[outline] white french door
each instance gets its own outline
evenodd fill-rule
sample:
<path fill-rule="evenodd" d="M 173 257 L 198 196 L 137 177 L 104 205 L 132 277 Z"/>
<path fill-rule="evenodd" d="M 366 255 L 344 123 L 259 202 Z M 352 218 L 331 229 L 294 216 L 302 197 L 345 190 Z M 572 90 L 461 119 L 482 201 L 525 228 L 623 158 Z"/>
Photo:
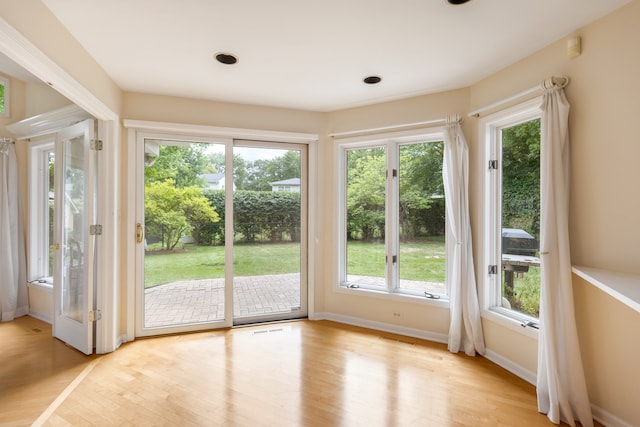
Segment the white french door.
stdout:
<path fill-rule="evenodd" d="M 95 275 L 95 228 L 91 227 L 96 223 L 96 198 L 97 153 L 90 148 L 91 141 L 95 139 L 95 121 L 90 119 L 56 133 L 55 150 L 55 176 L 54 231 L 54 299 L 53 335 L 86 354 L 91 354 L 93 350 L 94 335 L 93 318 Z"/>

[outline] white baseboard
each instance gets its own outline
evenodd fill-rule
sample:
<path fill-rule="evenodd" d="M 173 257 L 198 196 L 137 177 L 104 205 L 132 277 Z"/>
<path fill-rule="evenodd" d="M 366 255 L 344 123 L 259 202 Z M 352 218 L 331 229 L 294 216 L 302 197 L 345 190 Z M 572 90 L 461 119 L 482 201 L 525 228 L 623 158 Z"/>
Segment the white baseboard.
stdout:
<path fill-rule="evenodd" d="M 492 351 L 493 350 L 486 349 L 484 356 L 486 358 L 497 365 L 503 368 L 524 380 L 531 384 L 535 386 L 537 382 L 537 375 L 536 373 L 525 368 L 502 356 L 499 354 Z"/>
<path fill-rule="evenodd" d="M 123 335 L 119 335 L 116 339 L 115 348 L 116 350 L 123 344 L 129 341 L 128 339 L 128 335 L 126 334 L 121 334 Z"/>
<path fill-rule="evenodd" d="M 328 320 L 360 327 L 412 337 L 440 343 L 448 343 L 448 336 L 445 334 L 430 332 L 418 329 L 405 327 L 401 326 L 354 317 L 331 313 L 323 312 L 313 314 L 311 320 Z"/>
<path fill-rule="evenodd" d="M 50 313 L 41 313 L 37 311 L 31 310 L 30 309 L 28 315 L 42 321 L 47 323 L 52 324 L 53 319 Z"/>
<path fill-rule="evenodd" d="M 603 425 L 607 427 L 633 427 L 637 424 L 632 424 L 601 408 L 591 403 L 592 414 L 594 419 Z"/>

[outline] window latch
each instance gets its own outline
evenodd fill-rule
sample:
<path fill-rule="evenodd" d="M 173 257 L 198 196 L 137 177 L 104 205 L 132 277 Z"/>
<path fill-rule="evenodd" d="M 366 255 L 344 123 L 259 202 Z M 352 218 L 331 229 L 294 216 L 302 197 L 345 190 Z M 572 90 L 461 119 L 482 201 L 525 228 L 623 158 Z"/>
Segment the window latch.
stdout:
<path fill-rule="evenodd" d="M 440 299 L 440 295 L 435 294 L 425 291 L 424 294 L 425 297 L 431 299 Z"/>
<path fill-rule="evenodd" d="M 539 324 L 536 322 L 532 321 L 529 321 L 521 323 L 521 326 L 525 328 L 528 327 L 530 327 L 539 330 Z"/>

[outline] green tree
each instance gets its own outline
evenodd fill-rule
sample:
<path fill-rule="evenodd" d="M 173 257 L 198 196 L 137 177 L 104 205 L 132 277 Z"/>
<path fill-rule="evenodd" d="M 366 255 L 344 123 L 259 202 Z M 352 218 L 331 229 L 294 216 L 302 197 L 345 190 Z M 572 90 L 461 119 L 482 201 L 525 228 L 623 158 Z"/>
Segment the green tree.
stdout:
<path fill-rule="evenodd" d="M 204 196 L 199 186 L 192 186 L 181 188 L 177 187 L 171 178 L 164 181 L 151 182 L 145 186 L 145 217 L 147 233 L 152 235 L 161 236 L 165 250 L 172 250 L 179 243 L 181 238 L 191 232 L 194 224 L 205 222 L 216 222 L 220 219 L 216 211 Z"/>
<path fill-rule="evenodd" d="M 198 176 L 204 173 L 207 167 L 211 162 L 204 153 L 208 144 L 201 143 L 199 144 L 190 144 L 186 146 L 161 145 L 159 155 L 151 166 L 145 167 L 145 183 L 158 182 L 165 181 L 171 179 L 177 187 L 181 188 L 191 186 L 202 186 L 203 180 Z"/>
<path fill-rule="evenodd" d="M 4 85 L 0 84 L 0 113 L 3 113 L 5 110 L 5 89 Z"/>
<path fill-rule="evenodd" d="M 386 157 L 384 148 L 370 148 L 366 149 L 349 151 L 347 155 L 347 165 L 348 169 L 347 176 L 347 231 L 350 239 L 361 239 L 369 241 L 384 236 L 385 214 Z"/>
<path fill-rule="evenodd" d="M 248 162 L 239 155 L 234 153 L 233 162 L 233 175 L 235 188 L 238 190 L 246 190 L 249 177 Z"/>
<path fill-rule="evenodd" d="M 247 166 L 247 180 L 243 189 L 255 191 L 270 191 L 272 186 L 268 183 L 293 178 L 300 178 L 301 172 L 300 152 L 296 150 L 289 150 L 284 155 L 271 159 L 261 159 L 251 162 Z"/>
<path fill-rule="evenodd" d="M 504 227 L 520 228 L 526 230 L 536 238 L 539 238 L 540 220 L 540 118 L 502 130 L 502 153 L 503 217 L 502 221 Z"/>
<path fill-rule="evenodd" d="M 442 171 L 444 145 L 441 141 L 403 145 L 400 148 L 400 199 L 399 203 L 401 234 L 402 240 L 411 240 L 422 234 L 431 235 L 439 235 L 443 233 L 444 216 L 444 191 Z"/>

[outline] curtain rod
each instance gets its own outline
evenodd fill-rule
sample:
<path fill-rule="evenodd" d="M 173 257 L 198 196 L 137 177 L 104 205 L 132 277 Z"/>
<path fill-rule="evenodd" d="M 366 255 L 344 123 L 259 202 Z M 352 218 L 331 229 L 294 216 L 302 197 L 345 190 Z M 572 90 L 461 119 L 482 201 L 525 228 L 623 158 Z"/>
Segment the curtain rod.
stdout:
<path fill-rule="evenodd" d="M 15 139 L 14 139 L 10 137 L 2 137 L 0 141 L 1 143 L 10 144 L 15 144 Z"/>
<path fill-rule="evenodd" d="M 351 136 L 368 133 L 386 131 L 403 130 L 419 126 L 424 126 L 446 124 L 454 121 L 461 122 L 462 120 L 460 116 L 456 114 L 444 118 L 418 122 L 397 125 L 393 125 L 382 127 L 364 129 L 342 132 L 330 133 L 329 136 L 335 138 Z"/>
<path fill-rule="evenodd" d="M 543 89 L 546 82 L 548 82 L 559 87 L 565 87 L 569 82 L 569 77 L 565 76 L 557 77 L 553 76 L 545 80 L 542 84 L 538 84 L 532 87 L 517 93 L 509 97 L 478 109 L 468 113 L 468 117 L 478 117 L 482 113 L 504 105 Z"/>

